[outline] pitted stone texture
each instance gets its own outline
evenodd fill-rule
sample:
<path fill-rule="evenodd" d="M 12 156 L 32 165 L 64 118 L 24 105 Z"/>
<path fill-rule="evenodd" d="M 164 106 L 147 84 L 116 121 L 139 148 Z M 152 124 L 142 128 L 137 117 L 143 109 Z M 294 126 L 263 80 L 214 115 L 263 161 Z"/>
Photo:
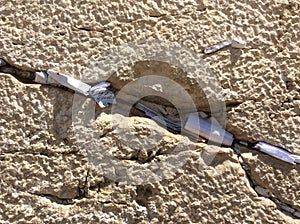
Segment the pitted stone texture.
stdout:
<path fill-rule="evenodd" d="M 1 74 L 0 94 L 1 98 L 1 107 L 0 116 L 1 122 L 0 133 L 0 153 L 42 153 L 48 155 L 55 153 L 78 151 L 71 143 L 75 140 L 70 138 L 71 127 L 72 101 L 72 94 L 54 87 L 24 84 L 20 83 L 9 75 Z"/>
<path fill-rule="evenodd" d="M 147 118 L 133 117 L 128 118 L 120 115 L 110 115 L 103 113 L 97 118 L 96 122 L 101 136 L 106 136 L 101 139 L 101 144 L 110 144 L 106 146 L 112 154 L 117 158 L 121 160 L 131 160 L 135 159 L 139 162 L 144 162 L 158 155 L 167 155 L 174 151 L 180 143 L 187 143 L 184 148 L 190 147 L 194 149 L 202 147 L 204 149 L 206 145 L 204 144 L 196 144 L 189 141 L 187 137 L 172 134 L 162 127 L 158 126 L 155 122 Z"/>
<path fill-rule="evenodd" d="M 281 146 L 299 154 L 300 138 L 300 119 L 299 102 L 300 76 L 298 67 L 300 62 L 299 51 L 299 35 L 300 27 L 298 22 L 300 8 L 299 1 L 256 1 L 242 1 L 227 5 L 219 10 L 212 13 L 212 20 L 230 26 L 233 34 L 240 36 L 247 41 L 248 49 L 225 49 L 204 59 L 216 75 L 223 89 L 224 96 L 228 106 L 227 114 L 228 130 L 234 134 L 236 138 L 253 141 L 265 141 L 275 145 Z M 212 39 L 210 43 L 222 41 L 222 38 Z M 216 30 L 212 33 L 221 31 Z"/>
<path fill-rule="evenodd" d="M 295 1 L 245 1 L 241 2 L 231 1 L 195 1 L 191 0 L 183 4 L 176 1 L 159 2 L 151 1 L 140 3 L 132 1 L 121 2 L 113 1 L 102 2 L 101 6 L 96 2 L 87 0 L 81 1 L 62 1 L 58 3 L 44 0 L 34 3 L 30 1 L 1 1 L 1 38 L 0 55 L 13 65 L 31 70 L 45 70 L 49 68 L 56 68 L 67 74 L 71 74 L 78 77 L 110 48 L 124 43 L 147 39 L 158 39 L 176 42 L 200 55 L 204 48 L 233 36 L 237 36 L 247 41 L 248 49 L 226 49 L 209 56 L 205 57 L 205 61 L 216 75 L 222 87 L 227 104 L 236 106 L 228 109 L 228 128 L 239 138 L 253 140 L 263 140 L 289 149 L 298 152 L 299 143 L 299 74 L 298 70 L 299 64 L 299 2 Z M 132 80 L 135 76 L 134 71 L 126 74 L 119 73 L 118 79 L 128 81 Z M 199 99 L 195 101 L 196 105 L 207 106 L 201 94 Z M 197 96 L 197 91 L 193 88 L 188 88 L 190 94 Z M 189 82 L 185 80 L 181 85 L 188 86 Z M 252 115 L 256 112 L 261 110 L 258 117 Z M 243 110 L 244 116 L 240 115 L 239 110 Z M 269 116 L 273 114 L 275 118 L 271 120 Z"/>
<path fill-rule="evenodd" d="M 17 223 L 21 221 L 25 223 L 54 222 L 65 222 L 90 223 L 97 222 L 102 219 L 106 219 L 105 223 L 155 223 L 159 222 L 178 223 L 187 222 L 206 223 L 215 223 L 216 220 L 222 222 L 238 222 L 253 223 L 257 222 L 266 223 L 300 223 L 285 216 L 277 210 L 275 205 L 268 200 L 258 197 L 254 191 L 248 186 L 248 182 L 243 171 L 231 151 L 225 151 L 217 156 L 215 163 L 203 170 L 197 168 L 203 165 L 199 159 L 199 154 L 195 153 L 193 157 L 187 164 L 182 172 L 172 179 L 163 181 L 158 184 L 150 184 L 143 186 L 134 186 L 121 184 L 117 185 L 113 182 L 101 183 L 94 188 L 89 190 L 89 198 L 75 199 L 72 204 L 57 204 L 58 199 L 51 202 L 46 195 L 36 195 L 16 189 L 10 185 L 1 188 L 1 220 L 6 220 L 10 223 Z M 74 180 L 64 179 L 65 187 Z M 38 172 L 34 176 L 39 177 Z M 53 183 L 54 189 L 57 184 Z M 23 158 L 27 160 L 28 156 Z"/>
<path fill-rule="evenodd" d="M 294 100 L 288 103 L 278 104 L 272 99 L 268 100 L 252 100 L 246 101 L 236 107 L 231 108 L 228 113 L 228 131 L 235 134 L 236 138 L 244 140 L 257 141 L 265 141 L 274 145 L 282 147 L 296 154 L 300 155 L 300 142 L 299 138 L 300 128 L 300 117 L 297 111 L 299 100 Z M 236 133 L 237 129 L 241 132 Z M 246 120 L 242 120 L 243 117 Z M 256 122 L 252 121 L 256 120 Z"/>
<path fill-rule="evenodd" d="M 244 139 L 263 140 L 282 146 L 299 153 L 299 65 L 299 3 L 295 1 L 207 1 L 199 2 L 193 1 L 182 3 L 175 1 L 157 3 L 150 1 L 139 3 L 129 1 L 120 3 L 111 1 L 99 3 L 92 1 L 62 1 L 58 2 L 43 0 L 38 2 L 26 1 L 1 1 L 0 56 L 15 66 L 31 70 L 45 70 L 49 68 L 57 68 L 66 73 L 79 77 L 88 66 L 97 60 L 98 56 L 110 48 L 127 42 L 152 38 L 177 42 L 201 55 L 203 48 L 222 41 L 233 34 L 247 41 L 249 48 L 241 50 L 226 49 L 209 56 L 205 56 L 205 61 L 215 74 L 221 85 L 228 105 L 234 106 L 228 109 L 228 129 L 238 137 Z M 30 101 L 30 108 L 23 119 L 21 113 L 13 115 L 5 113 L 23 109 L 18 105 L 23 105 L 26 99 L 21 102 L 14 98 L 9 98 L 10 94 L 16 97 L 18 92 L 6 92 L 1 89 L 1 98 L 5 99 L 1 111 L 1 117 L 9 121 L 7 125 L 2 119 L 1 140 L 1 150 L 14 156 L 14 152 L 23 151 L 28 154 L 30 150 L 39 153 L 54 154 L 68 151 L 73 143 L 67 131 L 69 126 L 58 126 L 66 128 L 59 131 L 52 121 L 53 113 L 35 117 L 38 106 L 44 105 L 46 111 L 51 110 L 54 105 L 46 106 L 49 98 L 55 99 L 63 92 L 50 89 L 50 94 L 35 105 Z M 86 207 L 78 208 L 76 212 L 82 211 L 78 218 L 65 218 L 77 215 L 62 214 L 62 206 L 57 206 L 49 201 L 43 206 L 33 208 L 29 206 L 41 204 L 39 196 L 24 195 L 25 199 L 21 199 L 21 193 L 13 200 L 4 194 L 1 198 L 1 209 L 8 209 L 0 214 L 9 214 L 0 219 L 19 220 L 30 223 L 39 223 L 43 220 L 71 222 L 87 222 L 85 215 L 98 222 L 101 211 L 94 218 L 95 204 L 100 206 L 97 201 L 81 200 L 92 204 L 83 212 Z M 253 210 L 260 216 L 248 222 L 263 222 L 275 220 L 286 224 L 275 209 L 276 214 L 264 216 L 265 204 L 262 209 Z M 127 209 L 136 217 L 146 213 L 143 206 L 133 206 Z M 119 220 L 109 213 L 116 205 L 104 202 L 105 211 L 109 220 Z M 173 218 L 174 222 L 184 220 L 186 208 L 173 204 L 184 212 Z M 117 73 L 117 77 L 128 82 L 135 77 L 128 74 Z M 17 132 L 19 125 L 31 129 L 29 136 Z M 32 99 L 43 96 L 44 87 L 38 86 L 39 90 Z M 43 215 L 49 211 L 60 214 L 47 219 Z M 46 133 L 36 133 L 37 126 L 43 126 L 47 129 Z M 64 104 L 59 104 L 57 112 L 62 111 L 68 114 Z M 12 81 L 8 81 L 9 85 L 5 87 L 6 91 L 16 85 Z M 192 84 L 190 93 L 196 93 L 197 89 Z M 294 198 L 295 191 L 283 198 Z M 31 139 L 30 133 L 36 134 L 38 140 Z M 181 187 L 177 197 L 183 199 Z M 213 217 L 208 218 L 221 220 L 220 214 Z M 252 206 L 246 215 L 251 216 L 253 212 Z M 31 86 L 25 91 L 35 92 Z M 60 139 L 55 133 L 66 135 Z M 27 117 L 33 117 L 36 121 L 26 120 Z M 271 114 L 275 114 L 273 120 L 269 121 Z M 49 139 L 49 148 L 44 147 Z M 42 212 L 41 218 L 35 217 Z M 294 182 L 285 182 L 292 186 Z M 136 73 L 140 70 L 132 68 Z M 189 83 L 185 80 L 183 86 Z M 273 126 L 276 131 L 270 131 Z M 62 138 L 67 138 L 68 144 Z M 154 205 L 148 205 L 154 210 Z M 122 195 L 117 192 L 116 197 Z M 6 111 L 6 106 L 11 111 Z M 124 205 L 120 210 L 129 205 Z M 236 212 L 241 213 L 241 208 Z M 216 205 L 214 211 L 218 210 Z"/>
<path fill-rule="evenodd" d="M 259 153 L 251 149 L 251 153 L 245 151 L 242 155 L 246 163 L 249 167 L 252 178 L 256 183 L 258 185 L 268 189 L 272 197 L 278 198 L 282 202 L 287 204 L 298 211 L 300 211 L 300 180 L 299 176 L 300 172 L 300 168 L 286 163 L 282 162 L 263 154 L 259 154 Z"/>
<path fill-rule="evenodd" d="M 155 184 L 149 184 L 142 186 L 137 186 L 130 189 L 128 185 L 120 184 L 117 186 L 112 183 L 101 188 L 99 192 L 92 190 L 90 194 L 93 200 L 101 198 L 103 194 L 116 204 L 107 204 L 108 211 L 114 210 L 113 214 L 119 214 L 126 223 L 132 223 L 215 223 L 217 219 L 218 223 L 238 223 L 242 222 L 247 223 L 300 223 L 296 219 L 294 220 L 277 211 L 275 204 L 269 200 L 260 197 L 250 188 L 244 172 L 241 168 L 231 150 L 224 150 L 217 155 L 215 160 L 210 166 L 203 169 L 198 169 L 204 165 L 199 158 L 199 151 L 195 152 L 182 171 L 173 178 L 169 180 L 165 180 Z M 120 197 L 125 189 L 129 190 L 132 199 L 130 206 L 126 210 L 120 202 Z M 81 201 L 76 205 L 80 206 L 91 207 L 85 201 Z"/>
<path fill-rule="evenodd" d="M 40 136 L 40 141 L 46 141 L 50 136 L 52 140 L 45 151 L 36 146 L 29 150 L 21 147 L 17 140 L 8 145 L 1 145 L 1 154 L 0 223 L 51 223 L 60 222 L 93 223 L 102 221 L 104 223 L 123 223 L 194 222 L 198 223 L 205 222 L 211 223 L 220 222 L 252 222 L 285 223 L 297 223 L 297 221 L 283 215 L 271 201 L 258 197 L 249 185 L 246 177 L 231 149 L 219 148 L 216 157 L 208 167 L 203 164 L 203 151 L 204 144 L 200 144 L 193 152 L 185 165 L 171 178 L 158 183 L 141 186 L 137 186 L 109 181 L 107 177 L 103 178 L 92 166 L 88 166 L 87 160 L 81 151 L 68 151 L 69 147 L 78 148 L 74 141 L 69 141 L 69 145 L 60 145 L 60 135 L 55 135 L 55 125 L 45 127 L 49 134 Z M 70 119 L 70 93 L 53 87 L 37 85 L 24 85 L 7 75 L 1 74 L 2 91 L 9 100 L 10 104 L 6 104 L 8 110 L 16 110 L 18 102 L 18 93 L 25 98 L 37 97 L 27 101 L 28 110 L 36 111 L 33 100 L 42 100 L 46 103 L 43 109 L 44 115 L 35 119 L 34 114 L 26 113 L 26 121 L 21 117 L 7 120 L 6 128 L 14 127 L 11 131 L 22 128 L 30 130 L 40 124 L 41 120 L 46 120 L 47 125 L 52 124 L 55 117 L 53 113 L 55 105 L 60 108 L 60 114 L 64 114 Z M 98 120 L 99 137 L 111 145 L 115 144 L 117 138 L 109 125 L 105 125 L 107 115 L 101 114 Z M 146 118 L 130 118 L 129 125 L 138 133 L 147 133 Z M 169 132 L 169 138 L 164 140 L 165 150 L 172 146 L 177 137 Z M 73 132 L 68 129 L 70 123 L 63 120 L 60 124 L 72 139 Z M 61 100 L 61 104 L 57 103 L 51 95 L 51 91 L 55 92 L 57 96 L 65 95 Z M 8 139 L 7 133 L 2 133 L 1 138 Z M 162 128 L 156 125 L 155 129 L 165 133 Z M 30 142 L 30 136 L 21 138 Z M 163 156 L 168 157 L 167 150 Z"/>
<path fill-rule="evenodd" d="M 24 1 L 21 5 L 18 1 L 12 2 L 2 2 L 2 8 L 1 12 L 3 16 L 0 22 L 8 28 L 2 30 L 2 35 L 5 39 L 3 43 L 6 42 L 2 54 L 11 62 L 19 66 L 24 66 L 33 69 L 46 69 L 54 66 L 68 72 L 75 72 L 88 65 L 102 52 L 112 46 L 140 39 L 144 39 L 150 36 L 158 37 L 156 33 L 164 27 L 170 29 L 163 18 L 166 17 L 166 20 L 175 22 L 175 16 L 182 14 L 190 13 L 203 8 L 203 4 L 199 5 L 196 1 L 190 1 L 183 4 L 176 1 L 170 1 L 166 3 L 157 3 L 153 1 L 141 3 L 137 3 L 133 1 L 128 1 L 121 3 L 117 1 L 109 1 L 101 3 L 101 8 L 98 3 L 90 0 L 78 1 L 63 1 L 57 4 L 52 1 L 45 0 L 34 3 L 30 1 Z M 26 48 L 35 49 L 30 53 L 32 56 L 30 64 L 26 56 Z M 14 17 L 11 11 L 12 6 L 14 11 Z M 183 29 L 184 23 L 179 30 Z M 11 48 L 16 49 L 11 52 Z"/>
<path fill-rule="evenodd" d="M 62 199 L 72 199 L 78 197 L 80 193 L 79 188 L 83 183 L 86 173 L 84 167 L 84 163 L 80 161 L 79 156 L 72 155 L 58 156 L 53 158 L 40 155 L 29 154 L 21 155 L 17 153 L 12 154 L 7 154 L 1 155 L 1 170 L 2 188 L 13 188 L 16 194 L 19 192 L 26 192 L 38 195 L 50 195 Z"/>

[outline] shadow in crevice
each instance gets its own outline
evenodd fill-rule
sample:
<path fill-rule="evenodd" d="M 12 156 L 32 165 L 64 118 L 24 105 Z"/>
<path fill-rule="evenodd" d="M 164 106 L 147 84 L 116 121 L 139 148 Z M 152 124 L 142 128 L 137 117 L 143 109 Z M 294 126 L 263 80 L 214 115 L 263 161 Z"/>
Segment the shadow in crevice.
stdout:
<path fill-rule="evenodd" d="M 1 66 L 0 67 L 0 73 L 4 73 L 9 74 L 16 78 L 19 82 L 21 82 L 25 84 L 34 84 L 35 82 L 33 81 L 35 77 L 35 76 L 34 72 L 18 69 L 6 63 L 5 65 Z"/>

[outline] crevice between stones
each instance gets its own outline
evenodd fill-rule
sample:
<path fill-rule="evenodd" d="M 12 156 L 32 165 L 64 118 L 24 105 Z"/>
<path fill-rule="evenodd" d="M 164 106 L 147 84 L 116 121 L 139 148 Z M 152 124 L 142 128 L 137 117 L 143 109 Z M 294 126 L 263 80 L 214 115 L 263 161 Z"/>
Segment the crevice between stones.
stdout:
<path fill-rule="evenodd" d="M 71 205 L 75 204 L 78 200 L 89 198 L 88 192 L 90 188 L 95 187 L 93 186 L 89 186 L 88 178 L 90 173 L 90 169 L 86 170 L 86 176 L 85 174 L 84 179 L 81 183 L 79 180 L 78 189 L 78 195 L 72 198 L 62 198 L 52 194 L 44 193 L 38 193 L 28 192 L 29 194 L 45 198 L 49 199 L 52 202 L 50 203 L 54 203 L 62 205 Z"/>
<path fill-rule="evenodd" d="M 233 151 L 237 154 L 241 167 L 244 171 L 250 185 L 256 193 L 260 196 L 268 199 L 275 203 L 279 211 L 291 217 L 296 219 L 300 219 L 300 211 L 297 210 L 290 205 L 282 202 L 277 198 L 273 197 L 269 197 L 265 192 L 266 189 L 256 184 L 251 175 L 250 169 L 248 164 L 244 161 L 242 156 L 239 150 L 236 146 L 232 146 Z M 88 179 L 89 171 L 87 171 L 84 182 L 83 186 L 78 186 L 78 196 L 72 199 L 65 199 L 49 194 L 30 193 L 30 194 L 46 198 L 50 200 L 51 202 L 63 205 L 71 205 L 75 203 L 74 199 L 88 198 L 88 190 L 97 186 L 89 186 Z M 1 63 L 0 66 L 0 73 L 4 73 L 9 74 L 16 78 L 19 82 L 26 84 L 37 84 L 33 81 L 35 77 L 34 72 L 20 69 L 10 65 L 6 63 Z M 242 102 L 229 102 L 225 104 L 228 107 L 235 107 L 239 106 Z M 145 203 L 140 200 L 137 200 L 137 203 L 145 207 Z M 37 154 L 30 153 L 34 155 L 38 155 L 51 156 L 43 153 L 35 153 Z M 77 28 L 78 30 L 93 31 L 87 28 Z M 10 153 L 1 153 L 0 156 L 4 155 Z M 61 154 L 70 154 L 68 152 Z M 65 89 L 64 86 L 60 88 Z M 2 62 L 5 60 L 0 59 Z M 158 17 L 156 16 L 150 16 L 153 17 Z M 23 154 L 28 154 L 27 152 Z"/>
<path fill-rule="evenodd" d="M 0 63 L 0 73 L 10 74 L 11 75 L 14 77 L 19 81 L 25 84 L 35 84 L 34 80 L 35 76 L 34 72 L 20 69 L 17 68 L 12 66 L 5 62 L 4 61 L 3 59 L 0 59 L 3 63 Z"/>
<path fill-rule="evenodd" d="M 258 185 L 254 180 L 254 178 L 252 178 L 249 165 L 245 162 L 237 146 L 232 146 L 234 147 L 231 147 L 235 153 L 238 157 L 239 164 L 240 164 L 242 169 L 243 169 L 252 189 L 259 195 L 257 196 L 263 197 L 275 203 L 279 211 L 280 211 L 284 214 L 296 219 L 300 219 L 300 212 L 291 205 L 281 202 L 278 198 L 269 196 L 267 192 L 269 191 L 269 190 Z"/>
<path fill-rule="evenodd" d="M 42 197 L 48 199 L 53 203 L 55 203 L 61 205 L 72 205 L 76 202 L 72 199 L 66 199 L 60 198 L 56 196 L 49 194 L 32 193 L 28 192 L 32 195 Z"/>

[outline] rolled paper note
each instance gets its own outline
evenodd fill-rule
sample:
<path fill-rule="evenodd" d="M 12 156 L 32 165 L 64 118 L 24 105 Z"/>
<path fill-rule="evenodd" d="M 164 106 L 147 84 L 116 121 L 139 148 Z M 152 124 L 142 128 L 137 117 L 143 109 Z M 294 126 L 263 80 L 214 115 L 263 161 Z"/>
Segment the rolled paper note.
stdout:
<path fill-rule="evenodd" d="M 217 51 L 223 48 L 232 44 L 232 40 L 228 40 L 228 41 L 223 42 L 216 45 L 214 45 L 210 47 L 205 49 L 204 52 L 205 54 L 209 54 Z"/>
<path fill-rule="evenodd" d="M 245 48 L 246 46 L 246 42 L 242 40 L 237 38 L 232 38 L 234 39 L 230 40 L 220 43 L 216 45 L 214 45 L 205 49 L 204 52 L 205 54 L 209 54 L 217 51 L 227 46 L 231 45 L 231 47 L 236 48 Z"/>
<path fill-rule="evenodd" d="M 289 152 L 282 148 L 263 142 L 259 142 L 255 144 L 253 148 L 258 149 L 258 150 L 267 154 L 278 159 L 289 163 L 295 165 L 296 163 L 295 159 L 296 160 L 298 161 L 298 159 L 294 157 L 296 155 L 293 155 Z"/>
<path fill-rule="evenodd" d="M 106 91 L 107 89 L 111 84 L 110 82 L 104 82 L 106 81 L 98 83 L 97 84 L 91 87 L 89 91 L 90 93 L 90 95 L 95 95 L 103 91 Z"/>
<path fill-rule="evenodd" d="M 229 146 L 231 146 L 233 142 L 233 135 L 222 128 L 220 125 L 214 124 L 210 122 L 206 119 L 199 117 L 198 113 L 194 113 L 190 114 L 184 128 L 185 130 L 194 134 L 205 138 L 213 142 L 218 143 L 222 145 Z"/>
<path fill-rule="evenodd" d="M 89 94 L 89 91 L 91 87 L 91 86 L 81 81 L 69 76 L 62 74 L 56 72 L 52 70 L 48 70 L 47 73 L 47 74 L 57 82 L 62 85 L 71 89 L 86 96 L 90 95 Z"/>

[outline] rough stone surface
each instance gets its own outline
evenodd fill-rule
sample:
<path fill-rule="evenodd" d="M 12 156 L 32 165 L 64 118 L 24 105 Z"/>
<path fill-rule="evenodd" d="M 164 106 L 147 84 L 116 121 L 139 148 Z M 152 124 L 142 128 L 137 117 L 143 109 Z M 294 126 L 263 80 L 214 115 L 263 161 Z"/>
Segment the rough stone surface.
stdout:
<path fill-rule="evenodd" d="M 10 64 L 27 71 L 47 70 L 52 67 L 72 76 L 88 79 L 99 64 L 99 58 L 106 59 L 108 49 L 130 42 L 150 39 L 175 42 L 192 51 L 199 57 L 204 59 L 206 65 L 216 77 L 226 105 L 227 117 L 227 129 L 240 139 L 252 141 L 266 141 L 300 154 L 300 76 L 299 72 L 300 34 L 299 16 L 300 6 L 298 1 L 193 1 L 115 1 L 98 2 L 89 0 L 74 1 L 25 1 L 0 1 L 0 56 Z M 288 216 L 277 208 L 273 202 L 257 195 L 250 185 L 245 173 L 231 149 L 214 147 L 219 151 L 211 164 L 203 169 L 203 152 L 209 151 L 204 144 L 199 143 L 185 165 L 171 178 L 152 184 L 138 186 L 112 181 L 87 162 L 86 154 L 77 143 L 72 125 L 73 93 L 56 88 L 34 84 L 23 84 L 6 74 L 0 74 L 1 81 L 0 86 L 1 103 L 0 116 L 1 125 L 0 130 L 0 223 L 189 223 L 300 223 L 299 218 Z M 97 111 L 97 136 L 117 158 L 135 166 L 139 166 L 167 158 L 180 137 L 167 132 L 145 118 L 132 118 L 128 121 L 135 133 L 143 136 L 138 144 L 145 146 L 151 143 L 156 147 L 148 153 L 142 146 L 139 150 L 125 146 L 109 124 L 110 110 Z M 115 71 L 108 65 L 102 72 L 114 71 L 109 78 L 117 89 L 144 75 L 161 75 L 171 78 L 181 85 L 191 96 L 197 108 L 209 112 L 222 119 L 222 106 L 208 109 L 208 104 L 214 97 L 221 99 L 220 95 L 210 95 L 211 87 L 199 91 L 197 83 L 198 76 L 190 73 L 180 66 L 159 61 L 150 57 L 150 61 L 135 61 Z M 291 206 L 297 215 L 300 211 L 299 169 L 257 152 L 248 150 L 241 152 L 245 162 L 249 167 L 251 177 L 258 186 L 267 190 L 270 195 Z M 247 49 L 235 49 L 227 48 L 211 55 L 203 55 L 202 49 L 236 35 L 247 41 Z M 163 139 L 159 144 L 152 139 L 147 139 L 149 122 L 155 127 L 155 134 Z M 202 81 L 206 84 L 214 81 L 208 74 Z M 147 53 L 151 56 L 156 50 L 149 47 Z M 130 48 L 127 52 L 119 52 L 122 56 L 130 55 Z M 190 110 L 189 106 L 183 103 L 182 108 Z M 190 57 L 183 64 L 190 64 Z M 194 145 L 186 139 L 186 145 Z M 175 63 L 175 54 L 170 56 Z M 157 86 L 151 86 L 157 91 Z"/>
<path fill-rule="evenodd" d="M 50 1 L 42 1 L 34 3 L 30 1 L 6 1 L 1 3 L 1 54 L 7 61 L 16 66 L 31 70 L 45 70 L 49 68 L 56 68 L 68 74 L 79 76 L 110 48 L 129 42 L 148 39 L 157 39 L 176 42 L 200 55 L 203 48 L 232 36 L 237 36 L 247 41 L 248 49 L 228 49 L 206 57 L 205 62 L 217 77 L 222 87 L 226 103 L 235 107 L 228 108 L 228 128 L 239 138 L 255 140 L 264 140 L 290 149 L 299 153 L 299 113 L 299 63 L 299 5 L 297 1 L 261 1 L 255 2 L 246 0 L 242 2 L 230 1 L 196 1 L 190 0 L 184 3 L 173 1 L 162 2 L 148 1 L 142 3 L 110 1 L 104 2 L 99 5 L 94 1 L 64 1 L 57 3 Z M 132 76 L 122 76 L 122 80 L 132 80 Z M 275 118 L 269 118 L 273 113 Z"/>
<path fill-rule="evenodd" d="M 270 194 L 274 197 L 280 199 L 280 201 L 288 204 L 292 207 L 298 210 L 300 209 L 300 184 L 299 177 L 300 171 L 299 167 L 294 168 L 293 166 L 269 157 L 267 155 L 259 154 L 256 152 L 252 152 L 252 154 L 248 153 L 243 153 L 243 157 L 246 163 L 249 165 L 253 179 L 258 185 L 264 187 L 268 189 Z"/>
<path fill-rule="evenodd" d="M 208 167 L 204 166 L 204 160 L 203 151 L 209 151 L 204 143 L 198 143 L 186 164 L 178 168 L 176 174 L 169 178 L 156 183 L 137 186 L 123 183 L 118 184 L 99 174 L 95 166 L 88 164 L 84 152 L 77 147 L 76 140 L 69 136 L 74 136 L 71 125 L 70 116 L 72 104 L 72 94 L 64 90 L 47 86 L 22 84 L 8 75 L 1 74 L 1 95 L 9 102 L 17 102 L 5 104 L 6 111 L 1 112 L 1 117 L 7 121 L 2 124 L 2 130 L 11 130 L 0 135 L 5 141 L 1 147 L 1 223 L 16 223 L 67 222 L 88 223 L 103 222 L 146 223 L 171 222 L 175 223 L 190 222 L 198 223 L 233 222 L 238 222 L 242 221 L 251 223 L 268 220 L 268 223 L 294 223 L 291 218 L 282 214 L 270 200 L 259 197 L 251 188 L 245 174 L 232 150 L 216 147 L 218 151 Z M 96 121 L 101 142 L 108 144 L 108 148 L 118 159 L 132 161 L 131 166 L 145 161 L 148 155 L 129 147 L 116 136 L 123 131 L 116 132 L 112 127 L 110 115 L 102 112 Z M 157 145 L 156 139 L 147 138 L 147 143 L 140 143 L 146 145 L 153 144 L 154 160 L 162 160 L 167 157 L 179 136 L 169 133 L 156 125 L 155 131 L 167 136 Z M 143 135 L 148 132 L 146 122 L 155 125 L 152 121 L 145 118 L 131 117 L 128 124 L 134 130 L 134 134 Z M 18 116 L 18 108 L 26 108 L 32 112 L 31 114 L 23 112 L 24 116 Z M 43 122 L 52 127 L 45 127 L 46 133 L 41 133 L 35 128 L 43 126 Z M 43 142 L 37 146 L 34 141 Z M 10 137 L 15 130 L 20 131 Z M 25 102 L 27 106 L 22 106 L 21 102 Z M 27 129 L 29 134 L 22 134 Z M 65 127 L 64 131 L 57 127 Z M 53 96 L 60 96 L 64 98 L 58 98 Z"/>

